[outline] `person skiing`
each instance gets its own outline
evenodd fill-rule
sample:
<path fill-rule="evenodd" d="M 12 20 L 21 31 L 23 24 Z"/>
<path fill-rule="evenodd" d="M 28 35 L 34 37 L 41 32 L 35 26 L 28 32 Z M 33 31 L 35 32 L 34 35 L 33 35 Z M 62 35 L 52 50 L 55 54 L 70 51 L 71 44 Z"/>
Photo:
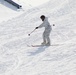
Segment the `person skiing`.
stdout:
<path fill-rule="evenodd" d="M 52 30 L 52 28 L 49 22 L 48 21 L 48 17 L 45 17 L 45 15 L 41 15 L 40 17 L 43 22 L 42 24 L 35 28 L 36 29 L 40 28 L 45 27 L 45 29 L 43 33 L 43 42 L 40 44 L 50 46 L 51 45 L 50 42 L 50 38 L 49 38 L 51 30 Z M 54 24 L 53 25 L 54 27 Z"/>

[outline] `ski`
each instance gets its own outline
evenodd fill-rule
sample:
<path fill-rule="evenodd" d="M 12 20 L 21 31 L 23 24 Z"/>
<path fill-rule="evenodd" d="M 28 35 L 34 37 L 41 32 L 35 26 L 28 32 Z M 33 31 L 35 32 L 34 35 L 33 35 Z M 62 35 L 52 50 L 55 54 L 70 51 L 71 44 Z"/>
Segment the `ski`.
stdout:
<path fill-rule="evenodd" d="M 33 47 L 39 47 L 44 46 L 46 45 L 30 45 Z"/>
<path fill-rule="evenodd" d="M 26 45 L 29 47 L 43 47 L 48 45 Z"/>
<path fill-rule="evenodd" d="M 29 47 L 50 47 L 47 45 L 26 45 Z M 65 44 L 51 44 L 53 45 L 49 45 L 52 46 L 60 46 Z"/>

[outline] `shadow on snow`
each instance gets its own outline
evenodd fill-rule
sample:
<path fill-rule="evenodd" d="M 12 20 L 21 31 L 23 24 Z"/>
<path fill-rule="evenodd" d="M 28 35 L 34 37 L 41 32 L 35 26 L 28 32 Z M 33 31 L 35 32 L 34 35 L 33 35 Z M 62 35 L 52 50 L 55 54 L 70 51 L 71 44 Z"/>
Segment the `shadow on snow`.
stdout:
<path fill-rule="evenodd" d="M 35 52 L 28 52 L 29 54 L 29 56 L 33 56 L 45 51 L 47 47 L 48 49 L 49 46 L 46 47 L 46 46 L 43 47 L 41 47 L 37 48 Z"/>

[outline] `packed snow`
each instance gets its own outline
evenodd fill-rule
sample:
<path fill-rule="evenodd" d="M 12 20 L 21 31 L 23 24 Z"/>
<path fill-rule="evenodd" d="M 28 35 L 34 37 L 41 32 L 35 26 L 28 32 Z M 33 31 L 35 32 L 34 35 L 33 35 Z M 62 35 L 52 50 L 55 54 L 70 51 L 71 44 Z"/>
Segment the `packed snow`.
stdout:
<path fill-rule="evenodd" d="M 15 7 L 9 3 L 3 0 L 0 0 L 0 22 L 6 21 L 12 18 L 17 17 L 25 12 L 29 9 L 36 7 L 49 1 L 50 0 L 27 0 L 29 1 L 25 0 L 13 0 L 13 1 L 22 6 L 22 10 L 19 10 Z"/>
<path fill-rule="evenodd" d="M 74 0 L 50 0 L 50 1 L 38 6 L 28 9 L 24 11 L 20 10 L 18 15 L 14 16 L 14 18 L 11 17 L 8 21 L 7 18 L 5 19 L 6 21 L 1 22 L 0 25 L 0 75 L 76 75 L 76 24 L 76 1 Z M 28 34 L 35 29 L 35 27 L 39 26 L 42 22 L 40 19 L 40 17 L 42 14 L 46 15 L 49 19 L 49 21 L 51 25 L 55 24 L 55 26 L 52 26 L 52 31 L 50 37 L 52 46 L 31 47 L 27 46 L 29 45 L 40 45 L 42 41 L 42 34 L 44 30 L 44 28 L 38 29 L 33 32 L 29 37 Z M 15 10 L 10 9 L 11 13 Z M 3 15 L 4 14 L 2 12 L 0 15 L 1 18 L 1 14 Z M 2 11 L 4 10 L 0 8 Z M 5 7 L 3 6 L 2 6 L 3 8 Z M 15 12 L 17 12 L 18 13 L 16 10 Z M 28 0 L 30 1 L 32 0 Z M 20 13 L 21 12 L 23 13 Z"/>

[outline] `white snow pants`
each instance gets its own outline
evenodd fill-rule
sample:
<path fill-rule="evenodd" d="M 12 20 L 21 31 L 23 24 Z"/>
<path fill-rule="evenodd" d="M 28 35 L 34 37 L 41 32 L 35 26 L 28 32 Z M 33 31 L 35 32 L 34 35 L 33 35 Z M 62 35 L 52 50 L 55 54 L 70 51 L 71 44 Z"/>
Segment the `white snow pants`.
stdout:
<path fill-rule="evenodd" d="M 50 30 L 48 31 L 44 31 L 43 34 L 43 43 L 44 41 L 47 45 L 47 43 L 50 44 L 50 37 L 49 39 L 50 34 Z"/>

